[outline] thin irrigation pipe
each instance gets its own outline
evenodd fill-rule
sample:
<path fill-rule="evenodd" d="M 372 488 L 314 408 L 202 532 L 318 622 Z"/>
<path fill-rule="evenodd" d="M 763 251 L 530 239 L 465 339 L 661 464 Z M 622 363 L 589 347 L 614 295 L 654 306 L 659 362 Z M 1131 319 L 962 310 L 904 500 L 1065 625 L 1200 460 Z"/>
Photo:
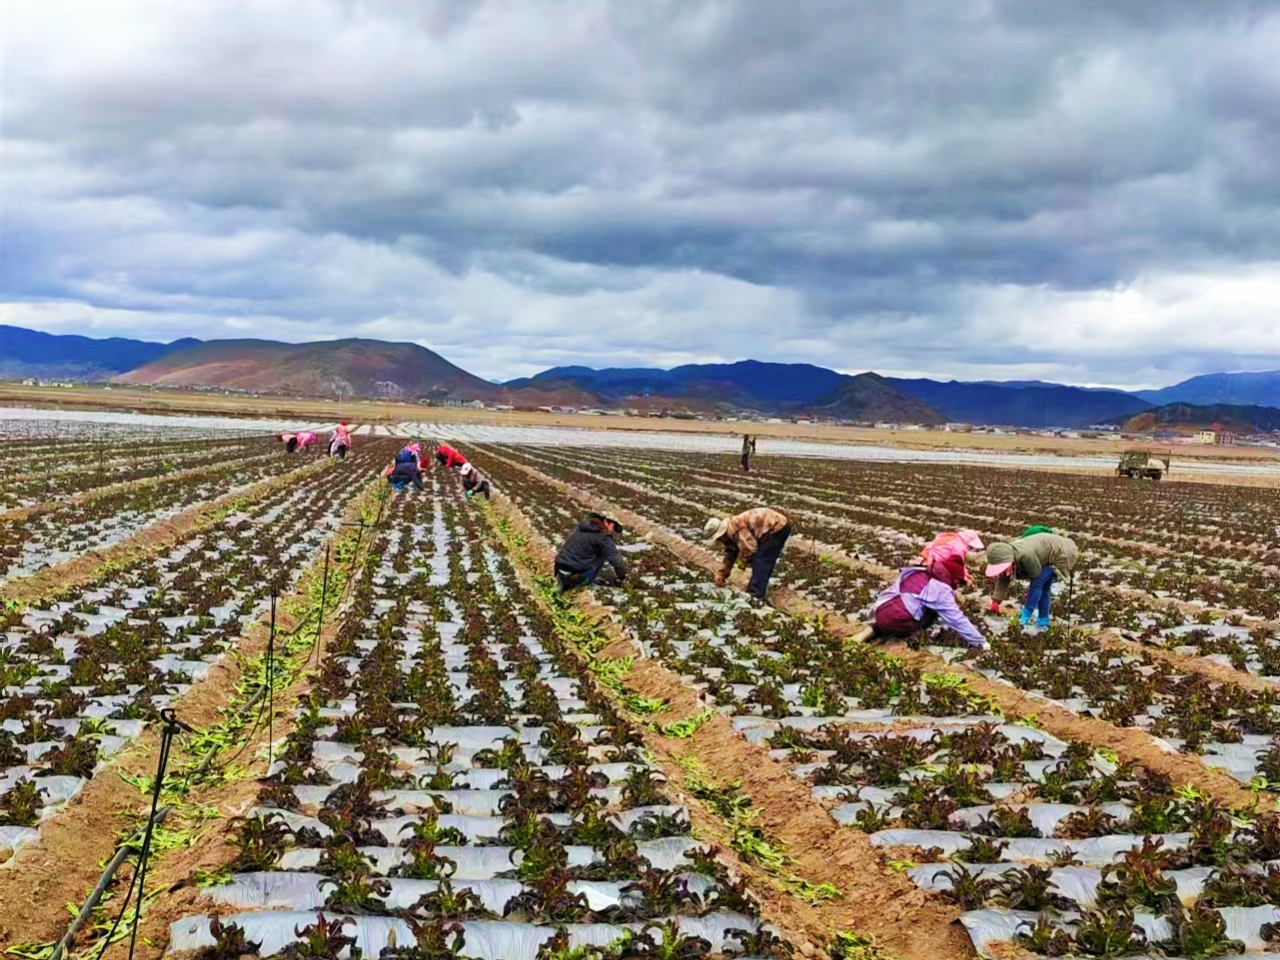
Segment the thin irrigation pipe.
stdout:
<path fill-rule="evenodd" d="M 134 842 L 140 838 L 140 830 L 121 844 L 101 875 L 96 886 L 84 903 L 76 917 L 71 922 L 61 940 L 55 946 L 48 960 L 60 960 L 73 944 L 76 935 L 100 902 L 112 880 L 133 849 Z M 156 826 L 162 824 L 173 808 L 169 806 L 165 806 L 156 811 L 153 819 Z"/>

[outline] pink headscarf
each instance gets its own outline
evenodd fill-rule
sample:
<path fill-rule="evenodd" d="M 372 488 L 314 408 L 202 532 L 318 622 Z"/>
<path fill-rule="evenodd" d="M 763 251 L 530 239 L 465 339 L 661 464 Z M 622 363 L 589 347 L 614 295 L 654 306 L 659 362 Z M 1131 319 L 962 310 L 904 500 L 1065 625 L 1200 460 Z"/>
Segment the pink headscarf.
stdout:
<path fill-rule="evenodd" d="M 921 550 L 920 557 L 921 565 L 927 568 L 936 563 L 942 563 L 952 558 L 959 558 L 962 562 L 970 551 L 980 551 L 985 548 L 982 540 L 976 531 L 968 529 L 954 531 L 945 531 L 939 534 Z M 968 582 L 970 578 L 966 567 L 964 582 Z"/>

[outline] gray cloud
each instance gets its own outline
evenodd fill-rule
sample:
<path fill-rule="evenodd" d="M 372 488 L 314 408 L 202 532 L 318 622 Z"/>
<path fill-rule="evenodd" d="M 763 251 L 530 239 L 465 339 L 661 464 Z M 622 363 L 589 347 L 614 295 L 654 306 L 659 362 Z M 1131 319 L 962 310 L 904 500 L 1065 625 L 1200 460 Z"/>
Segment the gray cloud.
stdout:
<path fill-rule="evenodd" d="M 1271 4 L 1083 0 L 1070 4 L 934 0 L 902 5 L 826 0 L 761 5 L 731 0 L 441 0 L 412 4 L 381 0 L 191 0 L 179 8 L 153 0 L 52 0 L 6 10 L 0 196 L 0 319 L 35 326 L 164 337 L 266 335 L 297 340 L 359 333 L 420 341 L 487 376 L 516 376 L 556 363 L 667 363 L 752 357 L 948 376 L 1057 378 L 1140 386 L 1218 368 L 1280 366 L 1270 304 L 1280 291 L 1280 218 L 1274 186 L 1280 173 L 1280 12 Z"/>

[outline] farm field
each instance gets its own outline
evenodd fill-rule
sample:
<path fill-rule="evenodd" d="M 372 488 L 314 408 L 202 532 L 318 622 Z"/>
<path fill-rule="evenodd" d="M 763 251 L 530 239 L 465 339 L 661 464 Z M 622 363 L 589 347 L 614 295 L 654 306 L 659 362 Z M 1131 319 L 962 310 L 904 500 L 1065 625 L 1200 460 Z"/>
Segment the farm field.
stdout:
<path fill-rule="evenodd" d="M 985 957 L 1239 957 L 1280 951 L 1280 614 L 1275 598 L 1277 495 L 1273 489 L 1168 482 L 1155 484 L 973 465 L 763 457 L 748 476 L 730 454 L 611 446 L 458 444 L 494 481 L 493 501 L 464 499 L 455 474 L 429 469 L 425 491 L 390 495 L 379 473 L 415 426 L 361 426 L 347 463 L 308 453 L 288 458 L 264 433 L 32 430 L 0 476 L 0 593 L 10 591 L 1 626 L 0 945 L 44 960 L 121 842 L 128 851 L 65 955 L 106 958 L 144 956 L 532 960 L 725 957 L 872 960 Z M 961 601 L 991 646 L 972 653 L 939 633 L 918 646 L 851 642 L 876 592 L 937 530 L 969 526 L 996 540 L 1037 522 L 1066 528 L 1081 546 L 1083 563 L 1055 601 L 1055 626 L 1024 631 L 969 590 Z M 715 559 L 699 542 L 706 515 L 768 504 L 787 512 L 795 527 L 765 607 L 710 581 Z M 547 577 L 556 544 L 592 508 L 618 515 L 630 574 L 623 586 L 556 594 Z M 166 810 L 141 872 L 139 850 L 151 805 Z M 186 725 L 161 744 L 168 708 Z"/>
<path fill-rule="evenodd" d="M 648 452 L 491 446 L 474 454 L 540 533 L 553 542 L 587 506 L 611 509 L 649 539 L 636 561 L 638 582 L 606 600 L 621 628 L 725 713 L 745 739 L 774 748 L 832 817 L 891 853 L 921 887 L 964 908 L 961 918 L 984 956 L 1112 955 L 1211 956 L 1264 949 L 1277 904 L 1275 897 L 1217 897 L 1215 885 L 1231 875 L 1263 876 L 1268 868 L 1241 847 L 1247 829 L 1234 802 L 1269 810 L 1277 713 L 1274 605 L 1274 491 L 1183 484 L 1139 484 L 1010 470 L 770 460 L 747 478 L 733 457 Z M 974 597 L 964 604 L 993 644 L 983 655 L 941 645 L 877 665 L 873 650 L 846 666 L 847 645 L 826 638 L 810 619 L 771 629 L 707 583 L 707 558 L 694 546 L 709 510 L 734 511 L 765 503 L 785 510 L 808 541 L 793 541 L 775 579 L 783 597 L 764 618 L 822 611 L 836 621 L 865 619 L 873 592 L 938 529 L 972 526 L 989 538 L 1014 536 L 1032 521 L 1067 527 L 1087 557 L 1071 597 L 1070 623 L 1036 635 L 984 613 Z M 1115 889 L 1154 863 L 1164 895 L 1134 899 Z M 1207 816 L 1221 815 L 1222 843 L 1208 859 L 1194 853 Z M 952 757 L 957 735 L 976 736 L 994 754 Z M 905 678 L 891 673 L 931 655 L 933 671 Z M 1052 902 L 1015 893 L 1037 876 Z M 1011 725 L 1009 689 L 1034 726 Z M 1192 758 L 1210 775 L 1191 787 L 1186 780 Z M 885 750 L 904 752 L 892 771 L 879 772 Z M 1160 836 L 1144 818 L 1147 800 L 1159 811 Z M 996 840 L 1001 850 L 963 848 L 983 837 Z M 1217 770 L 1249 789 L 1232 791 Z"/>

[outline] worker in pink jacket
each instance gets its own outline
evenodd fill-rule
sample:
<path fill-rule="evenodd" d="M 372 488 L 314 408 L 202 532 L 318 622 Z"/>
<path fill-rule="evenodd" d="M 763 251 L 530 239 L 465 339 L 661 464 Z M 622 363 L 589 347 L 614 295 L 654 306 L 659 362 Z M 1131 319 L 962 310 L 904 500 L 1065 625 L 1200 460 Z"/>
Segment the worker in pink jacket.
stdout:
<path fill-rule="evenodd" d="M 286 452 L 291 454 L 303 450 L 308 446 L 317 441 L 318 437 L 316 433 L 308 431 L 301 431 L 294 433 L 281 433 L 276 435 L 276 439 L 284 443 Z"/>
<path fill-rule="evenodd" d="M 329 443 L 328 453 L 330 457 L 336 456 L 340 459 L 345 459 L 352 446 L 351 436 L 346 421 L 339 423 L 332 432 Z"/>

